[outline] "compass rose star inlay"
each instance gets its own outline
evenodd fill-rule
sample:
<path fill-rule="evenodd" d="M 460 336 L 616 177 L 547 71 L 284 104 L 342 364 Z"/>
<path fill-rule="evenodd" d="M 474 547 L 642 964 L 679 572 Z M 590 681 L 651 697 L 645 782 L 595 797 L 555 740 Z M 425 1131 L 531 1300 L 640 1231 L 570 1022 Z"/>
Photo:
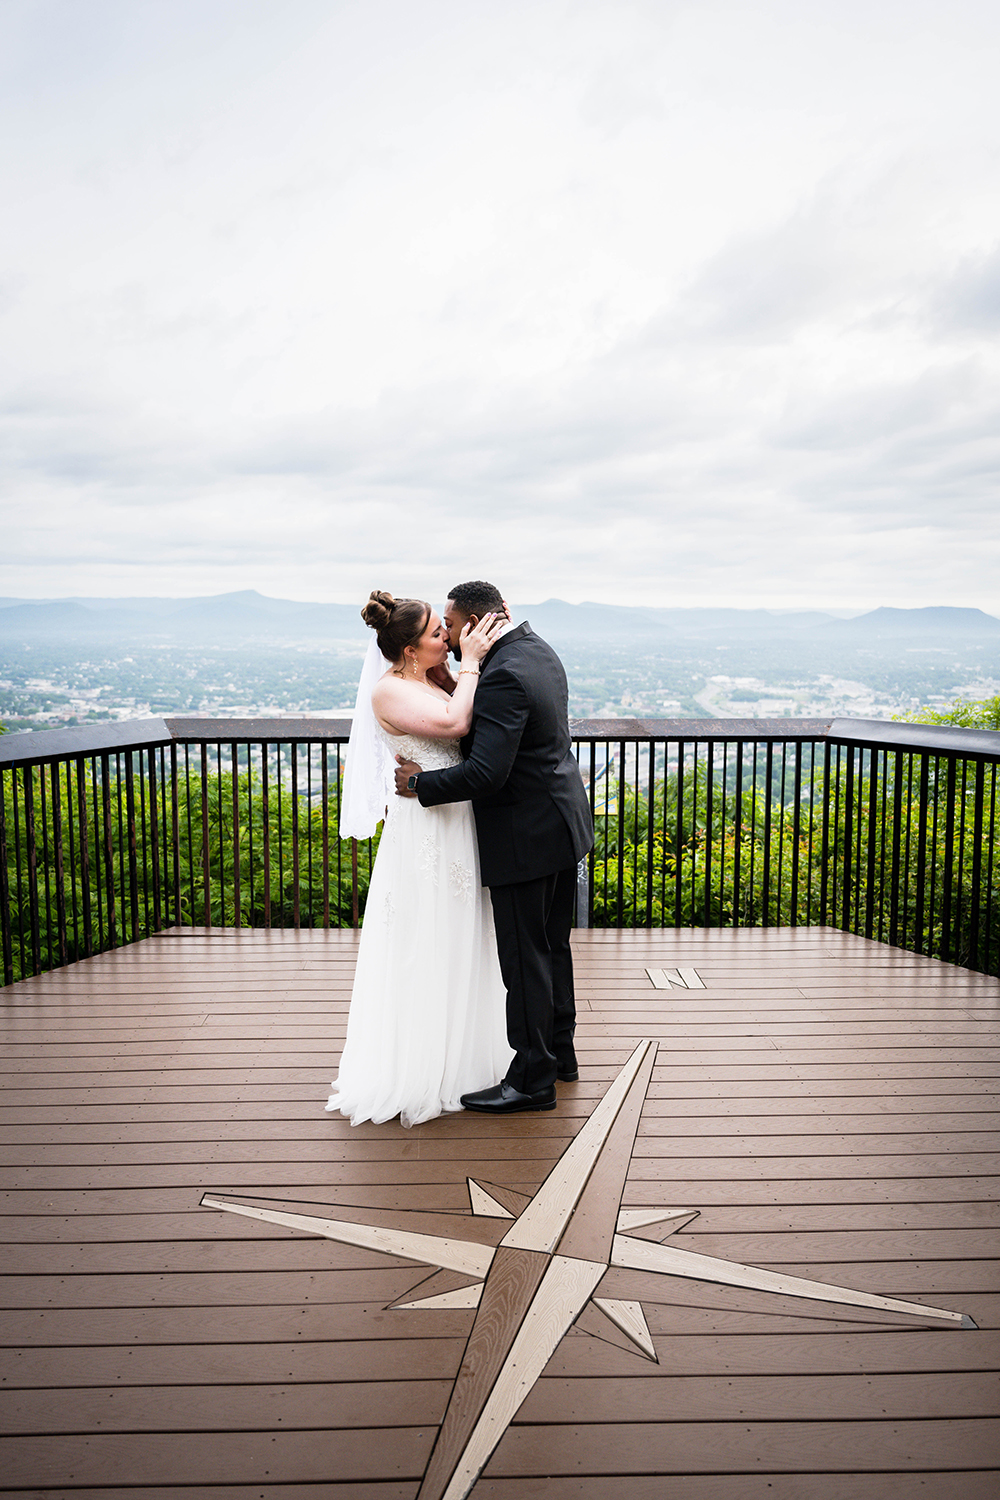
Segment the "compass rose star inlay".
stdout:
<path fill-rule="evenodd" d="M 472 1215 L 455 1222 L 453 1235 L 435 1235 L 412 1229 L 267 1209 L 206 1194 L 202 1204 L 435 1267 L 437 1273 L 393 1306 L 408 1309 L 476 1308 L 476 1315 L 460 1368 L 416 1500 L 464 1500 L 560 1342 L 574 1324 L 586 1332 L 604 1333 L 651 1360 L 658 1358 L 640 1303 L 595 1295 L 610 1269 L 622 1268 L 933 1320 L 954 1327 L 976 1327 L 971 1318 L 959 1313 L 743 1265 L 633 1236 L 628 1231 L 657 1223 L 668 1237 L 696 1217 L 697 1209 L 621 1210 L 621 1199 L 658 1044 L 644 1040 L 635 1050 L 596 1108 L 533 1196 L 468 1180 Z M 447 1279 L 448 1289 L 427 1294 L 438 1279 Z M 480 1228 L 482 1238 L 465 1239 L 471 1225 Z"/>

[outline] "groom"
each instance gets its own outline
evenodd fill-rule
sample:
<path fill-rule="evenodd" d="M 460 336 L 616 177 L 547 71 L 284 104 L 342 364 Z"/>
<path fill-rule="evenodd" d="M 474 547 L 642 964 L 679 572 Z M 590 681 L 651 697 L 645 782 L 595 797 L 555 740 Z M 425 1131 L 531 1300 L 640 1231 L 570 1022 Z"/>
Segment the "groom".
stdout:
<path fill-rule="evenodd" d="M 462 741 L 463 763 L 427 772 L 410 760 L 396 768 L 397 792 L 417 796 L 423 807 L 471 799 L 477 826 L 482 883 L 490 888 L 501 971 L 507 991 L 507 1031 L 515 1056 L 503 1081 L 488 1090 L 462 1096 L 464 1108 L 497 1115 L 556 1107 L 555 1080 L 573 1081 L 579 1076 L 574 1049 L 575 1009 L 570 938 L 579 862 L 593 846 L 593 819 L 579 769 L 570 747 L 567 677 L 556 653 L 525 624 L 506 626 L 482 661 L 470 732 Z M 443 616 L 456 655 L 461 629 L 491 611 L 505 612 L 502 596 L 492 584 L 475 580 L 452 589 Z"/>

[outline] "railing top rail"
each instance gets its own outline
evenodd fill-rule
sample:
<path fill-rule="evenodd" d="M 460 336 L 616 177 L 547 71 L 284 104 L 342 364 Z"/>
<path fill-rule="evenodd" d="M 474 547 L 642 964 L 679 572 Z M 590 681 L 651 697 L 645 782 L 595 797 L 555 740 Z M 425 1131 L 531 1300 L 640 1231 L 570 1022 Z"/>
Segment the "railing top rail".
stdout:
<path fill-rule="evenodd" d="M 759 718 L 610 719 L 570 720 L 571 735 L 574 739 L 617 740 L 716 743 L 772 739 L 810 742 L 824 738 L 830 726 L 830 719 L 778 718 L 763 719 Z"/>
<path fill-rule="evenodd" d="M 50 730 L 23 732 L 0 736 L 0 766 L 29 765 L 76 756 L 143 748 L 171 742 L 171 733 L 164 719 L 148 719 L 98 723 Z"/>
<path fill-rule="evenodd" d="M 821 741 L 995 761 L 1000 759 L 1000 732 L 879 720 L 779 718 L 673 719 L 629 719 L 570 720 L 570 731 L 574 740 L 651 742 L 722 743 L 774 741 L 816 743 Z M 122 721 L 0 736 L 0 766 L 30 765 L 77 756 L 132 750 L 168 744 L 261 743 L 345 743 L 350 735 L 351 719 L 288 717 L 282 718 L 178 718 Z"/>
<path fill-rule="evenodd" d="M 914 752 L 927 751 L 969 759 L 1000 760 L 1000 732 L 996 731 L 880 720 L 852 719 L 834 719 L 825 738 L 835 742 Z"/>
<path fill-rule="evenodd" d="M 244 743 L 248 742 L 287 743 L 346 741 L 350 736 L 351 720 L 290 716 L 281 718 L 253 718 L 249 719 L 176 717 L 165 720 L 169 733 L 169 738 L 178 743 Z"/>

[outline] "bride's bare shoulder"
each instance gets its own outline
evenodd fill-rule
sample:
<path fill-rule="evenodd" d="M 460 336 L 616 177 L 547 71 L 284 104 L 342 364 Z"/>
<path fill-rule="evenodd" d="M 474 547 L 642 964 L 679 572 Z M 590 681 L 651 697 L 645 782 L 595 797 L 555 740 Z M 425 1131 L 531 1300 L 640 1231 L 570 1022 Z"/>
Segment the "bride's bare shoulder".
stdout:
<path fill-rule="evenodd" d="M 372 692 L 372 702 L 375 706 L 381 701 L 392 701 L 397 695 L 398 689 L 403 686 L 402 681 L 389 671 L 378 680 Z"/>

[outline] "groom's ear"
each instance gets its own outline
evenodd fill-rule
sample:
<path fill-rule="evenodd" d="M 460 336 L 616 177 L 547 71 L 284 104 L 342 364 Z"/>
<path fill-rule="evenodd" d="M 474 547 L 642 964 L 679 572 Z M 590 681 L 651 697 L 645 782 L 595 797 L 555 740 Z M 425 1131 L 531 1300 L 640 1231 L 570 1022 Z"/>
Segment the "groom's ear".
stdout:
<path fill-rule="evenodd" d="M 468 618 L 470 629 L 475 629 L 479 622 L 480 617 L 475 614 L 470 614 Z"/>

